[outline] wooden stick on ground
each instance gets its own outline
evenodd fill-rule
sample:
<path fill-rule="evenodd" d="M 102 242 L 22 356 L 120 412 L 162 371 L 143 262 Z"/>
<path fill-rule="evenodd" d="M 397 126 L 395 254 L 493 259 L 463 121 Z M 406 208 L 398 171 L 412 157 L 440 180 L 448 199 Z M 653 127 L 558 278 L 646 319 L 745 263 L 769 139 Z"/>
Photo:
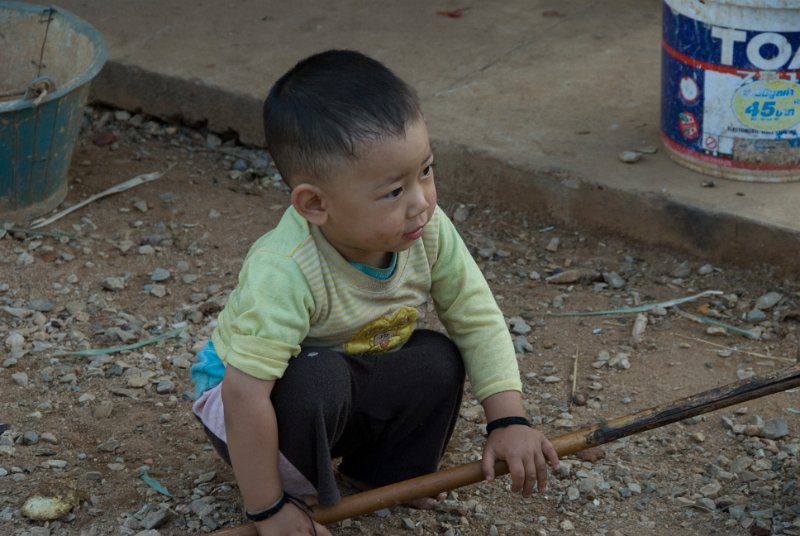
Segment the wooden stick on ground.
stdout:
<path fill-rule="evenodd" d="M 600 445 L 631 435 L 649 430 L 705 413 L 800 386 L 800 363 L 792 367 L 759 377 L 755 377 L 706 391 L 672 402 L 604 422 L 550 439 L 561 458 L 590 447 Z M 377 510 L 484 481 L 480 460 L 346 497 L 332 507 L 314 507 L 313 512 L 314 519 L 324 525 Z M 215 532 L 213 536 L 256 536 L 256 529 L 251 523 Z M 498 476 L 508 472 L 505 462 L 498 462 L 495 467 Z"/>

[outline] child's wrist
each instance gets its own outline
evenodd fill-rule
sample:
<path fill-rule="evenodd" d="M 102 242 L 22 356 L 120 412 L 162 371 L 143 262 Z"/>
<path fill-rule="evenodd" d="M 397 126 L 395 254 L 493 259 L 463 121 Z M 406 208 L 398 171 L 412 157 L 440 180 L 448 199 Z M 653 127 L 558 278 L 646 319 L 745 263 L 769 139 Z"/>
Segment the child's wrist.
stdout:
<path fill-rule="evenodd" d="M 513 425 L 523 425 L 528 427 L 532 426 L 530 422 L 526 417 L 520 416 L 509 416 L 495 419 L 487 423 L 486 430 L 487 436 L 493 431 L 499 428 L 507 427 Z"/>
<path fill-rule="evenodd" d="M 266 508 L 256 512 L 252 513 L 246 510 L 245 515 L 248 520 L 255 522 L 267 520 L 277 514 L 285 505 L 289 501 L 289 496 L 284 490 L 279 499 L 274 503 Z"/>

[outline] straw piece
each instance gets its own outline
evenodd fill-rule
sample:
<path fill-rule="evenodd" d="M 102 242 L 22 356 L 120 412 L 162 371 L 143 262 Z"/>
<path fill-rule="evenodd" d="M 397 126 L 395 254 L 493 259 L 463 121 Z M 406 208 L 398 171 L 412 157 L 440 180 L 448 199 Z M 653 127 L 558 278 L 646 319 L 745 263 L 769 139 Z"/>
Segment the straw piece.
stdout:
<path fill-rule="evenodd" d="M 759 340 L 761 337 L 760 333 L 753 331 L 744 329 L 713 319 L 700 315 L 696 315 L 684 311 L 676 307 L 675 310 L 679 315 L 698 323 L 712 325 L 725 328 L 732 331 L 742 334 L 754 340 Z"/>
<path fill-rule="evenodd" d="M 174 337 L 181 333 L 188 326 L 182 326 L 165 332 L 157 336 L 140 340 L 134 343 L 106 348 L 99 348 L 74 351 L 59 351 L 54 354 L 56 356 L 62 356 L 66 355 L 86 357 L 91 357 L 99 355 L 104 355 L 139 348 L 148 345 L 170 338 Z"/>
<path fill-rule="evenodd" d="M 174 166 L 170 166 L 165 172 L 155 172 L 143 174 L 93 195 L 86 199 L 47 218 L 40 218 L 32 222 L 31 229 L 37 229 L 48 225 L 72 212 L 81 208 L 101 198 L 124 191 L 129 189 L 155 180 L 160 178 Z"/>
<path fill-rule="evenodd" d="M 621 315 L 646 312 L 658 308 L 667 308 L 693 301 L 705 296 L 714 295 L 723 295 L 722 291 L 709 290 L 694 295 L 651 304 L 644 304 L 639 306 L 612 310 L 598 311 L 577 311 L 558 313 L 549 313 L 550 316 L 558 316 L 562 317 L 569 316 L 588 316 L 611 315 Z"/>
<path fill-rule="evenodd" d="M 700 342 L 705 344 L 723 349 L 729 350 L 733 352 L 737 352 L 756 357 L 769 360 L 780 361 L 790 363 L 795 363 L 794 359 L 778 356 L 771 356 L 759 353 L 727 346 L 702 339 L 694 337 L 683 335 L 679 333 L 673 333 L 675 336 L 689 340 Z"/>

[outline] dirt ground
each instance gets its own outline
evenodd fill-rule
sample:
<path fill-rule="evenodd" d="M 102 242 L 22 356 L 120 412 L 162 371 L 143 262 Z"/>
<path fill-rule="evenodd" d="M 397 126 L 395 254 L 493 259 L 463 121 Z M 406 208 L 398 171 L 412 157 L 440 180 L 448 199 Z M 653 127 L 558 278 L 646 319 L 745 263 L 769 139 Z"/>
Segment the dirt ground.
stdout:
<path fill-rule="evenodd" d="M 190 412 L 191 386 L 188 375 L 193 353 L 207 340 L 250 243 L 276 223 L 289 200 L 265 154 L 182 126 L 169 126 L 130 114 L 91 109 L 71 167 L 68 205 L 140 174 L 168 170 L 162 178 L 89 204 L 35 233 L 12 227 L 0 232 L 0 339 L 3 351 L 0 383 L 0 533 L 9 535 L 200 534 L 243 522 L 232 471 L 217 458 Z M 798 353 L 800 282 L 780 278 L 767 266 L 755 269 L 720 266 L 554 224 L 544 215 L 506 211 L 500 196 L 477 198 L 458 191 L 456 179 L 440 175 L 440 204 L 454 219 L 485 273 L 517 341 L 527 409 L 537 426 L 552 436 L 739 380 L 792 365 Z M 398 507 L 333 524 L 333 534 L 551 535 L 800 534 L 800 422 L 800 399 L 794 389 L 603 445 L 601 455 L 566 458 L 559 474 L 551 474 L 547 493 L 525 499 L 510 494 L 506 478 L 453 491 L 438 511 L 424 512 Z M 481 408 L 468 395 L 442 467 L 479 460 L 484 438 Z M 677 307 L 651 309 L 640 340 L 631 340 L 636 315 L 555 316 L 569 311 L 602 311 L 655 303 L 713 290 L 721 291 Z M 21 511 L 25 497 L 37 493 L 62 495 L 70 510 L 56 521 L 31 521 Z M 91 356 L 64 355 L 59 352 L 128 344 L 163 334 L 165 338 L 141 348 Z M 757 340 L 730 329 L 695 321 L 698 315 L 753 332 Z"/>

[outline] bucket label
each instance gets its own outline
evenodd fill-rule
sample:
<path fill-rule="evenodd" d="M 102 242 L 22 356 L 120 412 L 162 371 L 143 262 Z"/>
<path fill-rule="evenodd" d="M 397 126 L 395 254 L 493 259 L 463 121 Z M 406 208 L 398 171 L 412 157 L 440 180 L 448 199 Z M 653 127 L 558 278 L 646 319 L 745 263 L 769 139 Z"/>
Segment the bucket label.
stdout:
<path fill-rule="evenodd" d="M 737 117 L 745 126 L 749 126 L 757 130 L 773 132 L 790 129 L 800 123 L 800 93 L 798 84 L 785 80 L 748 80 L 735 91 L 733 99 L 733 110 Z"/>
<path fill-rule="evenodd" d="M 662 138 L 670 148 L 690 158 L 720 166 L 764 170 L 787 170 L 800 169 L 800 84 L 797 79 L 800 68 L 800 31 L 776 31 L 771 27 L 741 29 L 736 27 L 737 21 L 718 16 L 713 22 L 698 20 L 673 8 L 669 4 L 681 5 L 680 0 L 665 0 L 663 14 L 662 71 Z"/>

